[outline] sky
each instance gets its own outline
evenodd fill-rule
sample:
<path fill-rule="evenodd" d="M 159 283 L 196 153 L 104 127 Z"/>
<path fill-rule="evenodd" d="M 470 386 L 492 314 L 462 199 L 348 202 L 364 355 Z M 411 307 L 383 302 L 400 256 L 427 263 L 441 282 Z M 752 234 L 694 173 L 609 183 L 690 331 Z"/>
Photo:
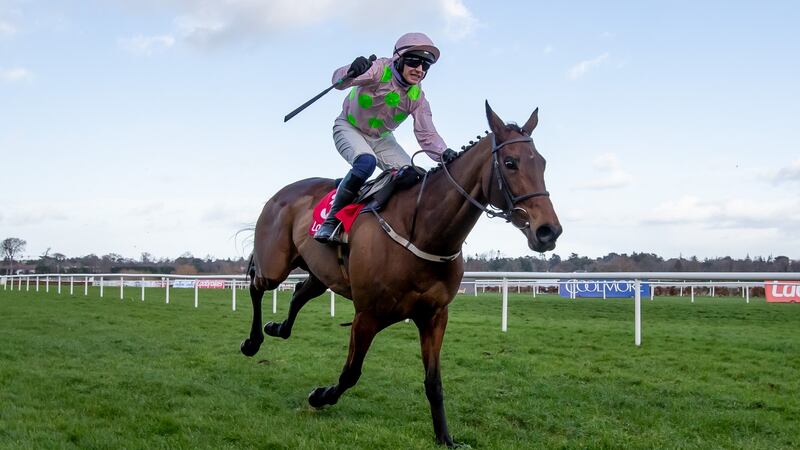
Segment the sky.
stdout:
<path fill-rule="evenodd" d="M 282 117 L 329 85 L 332 72 L 360 55 L 389 56 L 397 37 L 412 30 L 427 33 L 443 53 L 422 84 L 431 106 L 436 127 L 449 146 L 458 149 L 486 129 L 485 99 L 504 121 L 522 123 L 539 106 L 539 124 L 532 137 L 547 162 L 546 183 L 564 231 L 553 253 L 596 257 L 611 253 L 651 252 L 665 257 L 782 256 L 800 259 L 800 26 L 800 3 L 793 1 L 569 1 L 337 0 L 132 0 L 74 1 L 0 0 L 0 231 L 0 236 L 26 239 L 25 255 L 33 258 L 49 250 L 71 256 L 116 253 L 137 259 L 143 252 L 171 259 L 187 252 L 202 257 L 234 258 L 249 255 L 251 233 L 238 231 L 253 226 L 265 201 L 284 185 L 306 177 L 343 177 L 349 167 L 332 145 L 331 128 L 346 93 L 333 91 L 285 124 Z M 523 235 L 501 220 L 482 217 L 463 247 L 465 255 L 531 256 Z M 409 153 L 419 148 L 409 124 L 397 130 L 397 139 Z"/>

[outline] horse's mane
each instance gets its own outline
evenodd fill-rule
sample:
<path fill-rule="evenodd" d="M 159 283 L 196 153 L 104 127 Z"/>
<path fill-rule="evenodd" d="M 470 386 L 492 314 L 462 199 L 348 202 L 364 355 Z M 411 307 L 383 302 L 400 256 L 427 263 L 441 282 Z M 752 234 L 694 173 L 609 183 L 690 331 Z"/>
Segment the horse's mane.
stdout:
<path fill-rule="evenodd" d="M 471 140 L 466 144 L 461 146 L 461 151 L 457 152 L 455 160 L 459 158 L 468 151 L 477 145 L 484 137 L 490 135 L 488 130 L 484 132 L 485 136 L 478 135 L 476 141 Z M 440 163 L 429 169 L 427 173 L 430 175 L 442 169 L 442 164 Z"/>
<path fill-rule="evenodd" d="M 483 136 L 478 135 L 476 141 L 471 140 L 466 144 L 461 146 L 461 151 L 457 152 L 456 159 L 460 157 L 468 151 L 477 145 L 484 137 L 489 136 L 490 132 L 487 130 L 483 132 L 486 134 Z M 527 134 L 519 125 L 513 122 L 505 124 L 505 129 L 508 131 L 514 131 L 523 134 Z M 438 164 L 431 168 L 428 172 L 429 175 L 441 170 L 442 164 Z"/>

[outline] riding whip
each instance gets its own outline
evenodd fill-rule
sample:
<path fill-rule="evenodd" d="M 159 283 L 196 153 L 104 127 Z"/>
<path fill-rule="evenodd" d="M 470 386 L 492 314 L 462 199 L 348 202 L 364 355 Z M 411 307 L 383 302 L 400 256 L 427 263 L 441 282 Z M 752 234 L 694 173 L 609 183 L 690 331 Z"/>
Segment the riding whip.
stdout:
<path fill-rule="evenodd" d="M 288 114 L 284 118 L 284 122 L 286 122 L 292 118 L 313 103 L 323 96 L 331 90 L 343 82 L 350 77 L 346 76 L 338 80 L 329 87 L 324 90 L 300 106 Z M 369 62 L 374 62 L 377 58 L 374 54 L 369 57 Z"/>

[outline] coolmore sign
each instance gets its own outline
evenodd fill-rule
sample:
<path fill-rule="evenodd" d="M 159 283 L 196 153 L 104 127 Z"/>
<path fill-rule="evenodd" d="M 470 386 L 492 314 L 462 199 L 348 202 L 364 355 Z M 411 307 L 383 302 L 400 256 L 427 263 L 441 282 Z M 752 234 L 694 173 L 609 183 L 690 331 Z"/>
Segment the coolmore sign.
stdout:
<path fill-rule="evenodd" d="M 582 280 L 573 279 L 569 280 L 559 280 L 559 294 L 563 297 L 618 298 L 633 297 L 635 294 L 635 282 L 632 280 Z M 646 282 L 640 282 L 641 296 L 650 296 L 650 285 Z"/>
<path fill-rule="evenodd" d="M 800 302 L 800 281 L 765 281 L 765 292 L 767 302 L 776 302 L 783 303 Z"/>

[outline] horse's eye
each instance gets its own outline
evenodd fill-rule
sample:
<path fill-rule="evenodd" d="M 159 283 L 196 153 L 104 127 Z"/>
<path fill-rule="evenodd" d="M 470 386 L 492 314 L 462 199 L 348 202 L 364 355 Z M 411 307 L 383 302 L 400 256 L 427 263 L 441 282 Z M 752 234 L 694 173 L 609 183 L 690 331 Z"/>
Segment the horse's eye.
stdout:
<path fill-rule="evenodd" d="M 511 170 L 515 170 L 518 168 L 518 164 L 516 160 L 514 158 L 508 157 L 504 159 L 504 163 L 505 167 Z"/>

